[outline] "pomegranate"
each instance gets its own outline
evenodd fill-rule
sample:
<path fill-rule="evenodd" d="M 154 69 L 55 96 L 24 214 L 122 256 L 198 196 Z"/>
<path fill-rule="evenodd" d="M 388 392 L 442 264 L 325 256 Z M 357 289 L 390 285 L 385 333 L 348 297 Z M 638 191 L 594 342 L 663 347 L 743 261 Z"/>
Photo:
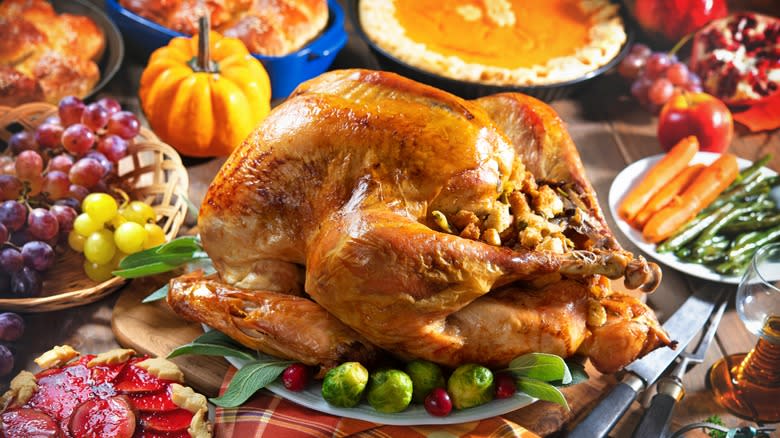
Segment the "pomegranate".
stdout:
<path fill-rule="evenodd" d="M 444 388 L 438 387 L 440 388 L 434 388 L 426 397 L 424 401 L 424 406 L 427 412 L 432 415 L 441 417 L 449 415 L 453 406 L 450 396 Z"/>
<path fill-rule="evenodd" d="M 777 92 L 780 84 L 780 19 L 746 11 L 713 21 L 695 33 L 690 61 L 690 69 L 700 76 L 704 91 L 719 98 L 729 105 L 750 105 L 767 98 Z"/>

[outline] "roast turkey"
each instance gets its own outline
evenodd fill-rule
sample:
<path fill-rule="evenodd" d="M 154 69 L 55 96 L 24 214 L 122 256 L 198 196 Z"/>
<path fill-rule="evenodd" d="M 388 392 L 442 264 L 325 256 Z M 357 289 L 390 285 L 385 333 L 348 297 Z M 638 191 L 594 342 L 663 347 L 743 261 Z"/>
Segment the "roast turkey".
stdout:
<path fill-rule="evenodd" d="M 212 325 L 247 346 L 274 355 L 328 368 L 347 360 L 369 361 L 382 353 L 405 359 L 420 358 L 453 367 L 470 361 L 498 367 L 527 352 L 546 352 L 566 356 L 585 354 L 601 372 L 614 372 L 642 355 L 671 342 L 648 307 L 634 297 L 612 292 L 609 279 L 624 278 L 627 287 L 654 290 L 662 276 L 658 267 L 622 249 L 606 225 L 574 145 L 556 112 L 540 101 L 521 94 L 501 94 L 470 101 L 390 73 L 362 70 L 332 71 L 301 85 L 286 102 L 278 106 L 228 159 L 209 188 L 200 210 L 199 225 L 202 242 L 218 273 L 214 276 L 190 275 L 172 281 L 167 302 L 184 317 Z"/>

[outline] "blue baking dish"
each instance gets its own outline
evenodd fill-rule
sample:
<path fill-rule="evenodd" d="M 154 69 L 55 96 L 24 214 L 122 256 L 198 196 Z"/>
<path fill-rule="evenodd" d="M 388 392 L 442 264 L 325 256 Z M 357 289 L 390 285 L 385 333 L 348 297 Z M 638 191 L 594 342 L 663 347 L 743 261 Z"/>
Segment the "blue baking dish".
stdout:
<path fill-rule="evenodd" d="M 271 81 L 273 99 L 287 97 L 298 84 L 322 73 L 328 69 L 337 54 L 347 42 L 347 34 L 344 28 L 344 11 L 336 0 L 328 0 L 329 14 L 329 21 L 323 33 L 303 48 L 288 55 L 278 57 L 253 54 L 254 57 L 261 61 L 268 73 Z M 106 10 L 109 16 L 121 30 L 129 50 L 139 57 L 146 58 L 156 49 L 165 45 L 174 37 L 185 35 L 162 26 L 138 15 L 122 7 L 117 0 L 105 0 Z"/>

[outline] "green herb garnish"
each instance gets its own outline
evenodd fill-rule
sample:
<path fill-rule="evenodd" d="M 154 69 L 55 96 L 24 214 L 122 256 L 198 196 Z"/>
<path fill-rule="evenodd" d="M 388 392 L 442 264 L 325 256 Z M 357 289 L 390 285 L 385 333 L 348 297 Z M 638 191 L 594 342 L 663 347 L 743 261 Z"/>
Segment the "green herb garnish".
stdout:
<path fill-rule="evenodd" d="M 129 279 L 152 275 L 170 271 L 190 262 L 208 259 L 208 255 L 203 250 L 198 237 L 187 236 L 175 239 L 169 242 L 153 248 L 129 255 L 120 262 L 119 269 L 113 272 L 114 275 Z"/>
<path fill-rule="evenodd" d="M 291 361 L 281 361 L 257 360 L 246 364 L 234 375 L 225 392 L 221 397 L 208 399 L 213 403 L 218 406 L 227 408 L 236 407 L 242 404 L 256 392 L 275 380 L 281 375 L 285 368 L 294 363 Z"/>
<path fill-rule="evenodd" d="M 168 356 L 169 359 L 177 356 L 191 354 L 198 355 L 211 356 L 234 357 L 246 360 L 257 360 L 256 355 L 226 335 L 216 330 L 212 330 L 205 333 L 188 344 L 180 346 L 173 350 Z"/>

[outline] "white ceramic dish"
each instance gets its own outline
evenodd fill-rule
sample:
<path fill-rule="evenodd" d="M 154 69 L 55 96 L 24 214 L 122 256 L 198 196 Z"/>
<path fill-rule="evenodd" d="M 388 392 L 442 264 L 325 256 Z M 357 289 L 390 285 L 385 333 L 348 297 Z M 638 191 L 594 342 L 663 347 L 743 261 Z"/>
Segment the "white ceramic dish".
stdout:
<path fill-rule="evenodd" d="M 341 408 L 330 405 L 321 397 L 321 381 L 316 381 L 309 385 L 304 391 L 296 392 L 288 390 L 279 381 L 275 381 L 264 388 L 281 397 L 308 408 L 328 414 L 383 424 L 411 426 L 418 425 L 434 425 L 455 424 L 481 420 L 501 415 L 532 404 L 536 399 L 518 392 L 511 398 L 495 400 L 483 405 L 463 410 L 453 410 L 449 416 L 443 417 L 436 417 L 427 413 L 421 404 L 412 404 L 403 412 L 391 414 L 383 413 L 377 411 L 364 401 L 354 408 Z M 227 361 L 238 369 L 242 368 L 248 361 L 243 359 L 228 357 Z M 213 329 L 204 325 L 204 330 L 208 331 Z"/>
<path fill-rule="evenodd" d="M 617 207 L 624 197 L 633 186 L 641 180 L 649 169 L 665 155 L 660 154 L 648 157 L 633 163 L 621 171 L 615 178 L 610 188 L 608 198 L 609 210 L 619 229 L 627 238 L 649 256 L 663 264 L 688 275 L 704 279 L 723 283 L 736 284 L 740 282 L 741 276 L 727 276 L 721 275 L 703 265 L 681 261 L 672 253 L 658 253 L 655 249 L 656 245 L 644 241 L 640 231 L 634 229 L 617 214 Z M 690 164 L 702 163 L 709 164 L 718 158 L 721 154 L 706 152 L 697 152 Z M 750 166 L 753 163 L 748 160 L 737 158 L 740 169 Z M 759 171 L 766 175 L 774 175 L 777 173 L 763 166 Z"/>

